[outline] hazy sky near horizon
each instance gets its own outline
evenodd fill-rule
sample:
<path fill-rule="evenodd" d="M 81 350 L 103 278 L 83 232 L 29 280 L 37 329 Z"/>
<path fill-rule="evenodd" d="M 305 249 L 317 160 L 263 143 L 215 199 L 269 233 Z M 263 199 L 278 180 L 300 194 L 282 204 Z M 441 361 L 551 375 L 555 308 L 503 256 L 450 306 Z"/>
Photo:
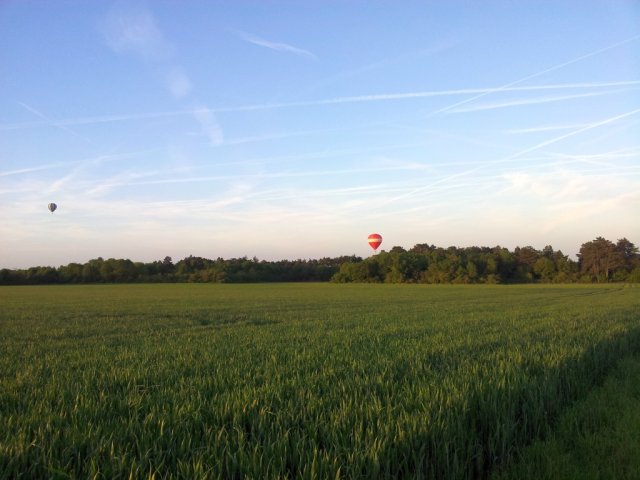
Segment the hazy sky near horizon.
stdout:
<path fill-rule="evenodd" d="M 176 261 L 191 254 L 204 257 L 313 258 L 353 254 L 370 255 L 366 236 L 374 231 L 384 236 L 383 249 L 426 243 L 442 246 L 552 246 L 573 257 L 583 243 L 601 235 L 613 241 L 623 236 L 640 245 L 640 5 L 636 1 L 515 2 L 255 2 L 156 1 L 152 2 L 8 1 L 0 3 L 0 269 L 82 262 L 99 256 L 151 261 L 170 256 Z M 49 201 L 59 204 L 54 215 L 46 211 Z"/>

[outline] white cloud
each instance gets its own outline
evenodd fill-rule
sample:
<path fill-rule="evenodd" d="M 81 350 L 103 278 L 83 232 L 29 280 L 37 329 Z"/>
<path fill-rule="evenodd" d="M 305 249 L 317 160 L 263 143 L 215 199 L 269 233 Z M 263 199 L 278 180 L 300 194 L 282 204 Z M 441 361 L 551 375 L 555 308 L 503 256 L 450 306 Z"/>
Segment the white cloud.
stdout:
<path fill-rule="evenodd" d="M 192 88 L 191 82 L 189 78 L 182 68 L 176 67 L 167 72 L 166 77 L 167 88 L 174 97 L 178 99 L 185 97 L 191 92 Z"/>
<path fill-rule="evenodd" d="M 536 197 L 542 197 L 543 200 L 559 200 L 574 199 L 586 192 L 593 192 L 592 185 L 588 182 L 586 177 L 575 172 L 563 171 L 556 171 L 543 174 L 535 174 L 523 172 L 511 172 L 501 175 L 508 182 L 511 191 L 520 195 L 532 195 Z"/>
<path fill-rule="evenodd" d="M 573 225 L 584 227 L 585 225 L 611 222 L 620 225 L 627 225 L 631 234 L 638 230 L 638 223 L 631 220 L 636 217 L 632 212 L 637 212 L 640 207 L 640 193 L 636 191 L 624 191 L 626 192 L 611 195 L 606 197 L 600 196 L 549 206 L 550 215 L 542 226 L 542 232 L 549 232 L 562 226 Z M 586 222 L 587 218 L 594 222 Z"/>
<path fill-rule="evenodd" d="M 164 36 L 156 24 L 154 17 L 149 11 L 142 9 L 135 10 L 130 8 L 114 8 L 109 12 L 104 23 L 104 34 L 108 44 L 114 51 L 132 53 L 148 60 L 160 61 L 163 65 L 162 75 L 164 84 L 171 95 L 176 99 L 181 100 L 190 95 L 193 89 L 192 82 L 183 68 L 178 65 L 167 65 L 166 61 L 175 56 L 175 48 Z M 213 145 L 221 145 L 225 138 L 213 111 L 204 106 L 198 106 L 194 109 L 182 111 L 162 112 L 96 117 L 92 119 L 80 119 L 80 124 L 132 120 L 175 116 L 190 114 L 198 121 L 204 133 Z M 60 125 L 67 124 L 63 121 Z"/>
<path fill-rule="evenodd" d="M 555 144 L 569 138 L 583 133 L 618 121 L 622 119 L 636 115 L 640 113 L 640 109 L 636 109 L 603 120 L 591 123 L 583 127 L 539 143 L 523 150 L 517 152 L 506 157 L 497 159 L 489 162 L 483 162 L 470 169 L 452 174 L 433 181 L 421 187 L 389 200 L 381 205 L 384 205 L 411 197 L 417 194 L 432 190 L 435 186 L 447 183 L 455 179 L 473 174 L 501 164 L 505 164 L 524 157 L 531 153 L 542 149 L 550 145 Z"/>
<path fill-rule="evenodd" d="M 129 5 L 121 4 L 111 9 L 102 25 L 102 32 L 109 47 L 119 53 L 125 52 L 134 54 L 147 59 L 158 60 L 170 58 L 175 53 L 175 49 L 171 43 L 166 40 L 158 27 L 151 13 L 143 9 L 133 8 Z"/>
<path fill-rule="evenodd" d="M 224 137 L 223 132 L 216 119 L 215 115 L 212 110 L 209 109 L 204 106 L 197 106 L 193 111 L 194 116 L 201 126 L 202 129 L 213 145 L 221 145 L 224 141 Z"/>

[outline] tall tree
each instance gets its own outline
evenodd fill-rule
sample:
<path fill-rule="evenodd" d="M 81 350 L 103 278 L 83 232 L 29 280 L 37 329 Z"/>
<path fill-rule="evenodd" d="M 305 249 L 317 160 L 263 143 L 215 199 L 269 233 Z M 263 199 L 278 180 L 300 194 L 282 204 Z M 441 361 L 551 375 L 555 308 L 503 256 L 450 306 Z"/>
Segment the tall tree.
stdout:
<path fill-rule="evenodd" d="M 634 261 L 638 258 L 638 248 L 631 242 L 627 238 L 623 238 L 617 240 L 616 247 L 617 250 L 621 256 L 626 268 L 630 269 L 633 265 Z"/>
<path fill-rule="evenodd" d="M 614 243 L 602 237 L 598 237 L 595 239 L 582 245 L 578 254 L 581 273 L 588 275 L 594 280 L 599 282 L 608 281 L 615 270 L 624 266 L 624 261 L 622 256 Z"/>

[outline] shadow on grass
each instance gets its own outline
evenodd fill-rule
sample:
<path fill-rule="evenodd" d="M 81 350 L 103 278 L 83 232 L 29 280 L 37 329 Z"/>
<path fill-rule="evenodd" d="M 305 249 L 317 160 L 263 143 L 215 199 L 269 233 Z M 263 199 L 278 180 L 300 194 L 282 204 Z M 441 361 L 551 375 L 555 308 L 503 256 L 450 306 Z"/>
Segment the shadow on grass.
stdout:
<path fill-rule="evenodd" d="M 531 376 L 515 375 L 501 387 L 490 379 L 476 382 L 478 388 L 472 391 L 464 405 L 457 405 L 445 414 L 446 419 L 422 434 L 411 437 L 400 443 L 388 444 L 378 456 L 362 465 L 361 475 L 365 478 L 412 478 L 485 479 L 515 459 L 521 451 L 534 442 L 548 438 L 559 424 L 561 417 L 576 401 L 585 397 L 595 387 L 602 383 L 623 358 L 640 351 L 640 327 L 591 347 L 580 358 L 567 362 L 552 370 L 536 371 Z M 557 477 L 553 475 L 522 477 L 517 473 L 513 478 L 617 478 L 613 476 L 581 476 Z M 636 405 L 640 404 L 639 387 L 635 385 Z M 621 446 L 613 439 L 610 450 Z M 635 476 L 620 478 L 640 478 L 640 472 L 635 471 Z M 537 453 L 545 454 L 544 448 Z M 607 455 L 601 452 L 604 461 Z M 589 410 L 583 414 L 588 418 Z"/>
<path fill-rule="evenodd" d="M 521 452 L 517 460 L 494 476 L 494 480 L 533 479 L 634 479 L 640 478 L 640 397 L 640 353 L 624 358 L 601 386 L 593 390 L 583 399 L 570 406 L 561 416 L 556 429 L 545 441 L 538 441 Z"/>

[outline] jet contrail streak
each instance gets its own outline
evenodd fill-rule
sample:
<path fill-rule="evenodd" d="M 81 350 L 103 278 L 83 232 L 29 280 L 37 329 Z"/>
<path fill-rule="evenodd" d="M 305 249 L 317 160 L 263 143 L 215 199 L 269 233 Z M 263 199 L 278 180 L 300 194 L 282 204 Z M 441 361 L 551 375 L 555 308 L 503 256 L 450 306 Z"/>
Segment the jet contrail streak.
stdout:
<path fill-rule="evenodd" d="M 598 49 L 565 62 L 556 65 L 506 84 L 499 88 L 491 91 L 480 93 L 472 97 L 447 106 L 439 109 L 429 114 L 429 117 L 448 111 L 459 106 L 473 101 L 484 96 L 501 91 L 509 91 L 510 87 L 512 87 L 528 80 L 565 67 L 569 65 L 599 54 L 622 45 L 636 40 L 640 38 L 640 34 L 627 39 L 605 47 Z"/>
<path fill-rule="evenodd" d="M 628 89 L 623 90 L 610 90 L 598 91 L 575 94 L 556 96 L 546 96 L 512 100 L 499 102 L 479 104 L 449 110 L 450 113 L 465 113 L 490 110 L 523 106 L 534 105 L 572 100 L 576 99 L 615 94 Z"/>
<path fill-rule="evenodd" d="M 59 125 L 54 121 L 48 117 L 38 110 L 22 102 L 18 101 L 17 103 L 30 112 L 44 120 L 48 125 L 54 126 L 88 142 L 89 142 L 89 139 L 85 137 L 65 126 Z"/>
<path fill-rule="evenodd" d="M 579 89 L 633 86 L 640 85 L 640 80 L 626 80 L 628 81 L 575 83 L 512 87 L 473 88 L 402 93 L 339 97 L 328 99 L 284 103 L 262 104 L 232 107 L 152 112 L 129 114 L 119 114 L 79 118 L 55 121 L 55 126 L 65 126 L 103 123 L 180 116 L 208 112 L 217 113 L 251 111 L 313 106 L 400 100 L 407 99 L 474 94 L 486 94 L 504 92 Z M 22 122 L 11 124 L 0 124 L 0 130 L 6 130 L 37 127 L 48 124 L 48 122 Z"/>
<path fill-rule="evenodd" d="M 491 162 L 484 163 L 468 170 L 442 178 L 429 184 L 409 192 L 403 195 L 393 198 L 379 206 L 385 206 L 389 204 L 412 196 L 419 193 L 426 191 L 435 186 L 459 177 L 471 174 L 486 167 L 501 163 L 505 163 L 565 139 L 593 129 L 640 113 L 640 109 L 636 109 L 631 111 L 593 123 L 570 132 L 540 143 L 511 155 Z"/>

